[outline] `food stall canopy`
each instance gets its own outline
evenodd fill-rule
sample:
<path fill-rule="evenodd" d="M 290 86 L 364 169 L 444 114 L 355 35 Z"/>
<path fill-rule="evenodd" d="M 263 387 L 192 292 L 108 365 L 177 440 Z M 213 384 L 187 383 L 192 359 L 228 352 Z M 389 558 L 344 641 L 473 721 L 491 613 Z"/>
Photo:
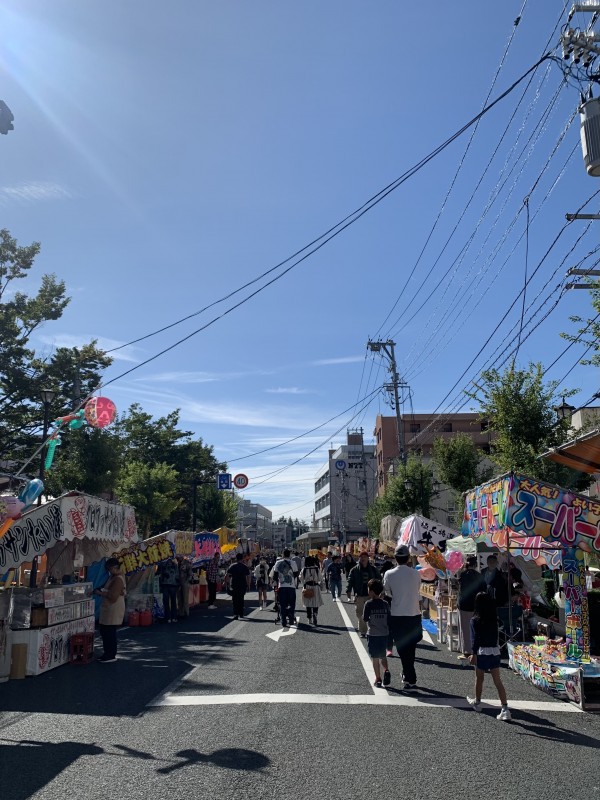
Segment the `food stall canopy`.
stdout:
<path fill-rule="evenodd" d="M 138 541 L 138 536 L 134 508 L 77 492 L 70 492 L 26 512 L 7 532 L 0 540 L 0 575 L 56 548 L 62 556 L 63 550 L 75 548 L 86 566 L 104 555 Z"/>
<path fill-rule="evenodd" d="M 594 430 L 571 441 L 561 446 L 544 453 L 541 457 L 551 460 L 578 471 L 593 474 L 600 471 L 600 430 Z"/>
<path fill-rule="evenodd" d="M 560 564 L 560 549 L 576 547 L 584 551 L 600 553 L 600 503 L 586 496 L 574 493 L 563 488 L 514 473 L 509 473 L 476 488 L 466 493 L 464 517 L 462 531 L 464 535 L 504 550 L 510 548 L 510 552 L 537 563 L 548 562 L 556 569 Z"/>
<path fill-rule="evenodd" d="M 460 551 L 465 557 L 469 555 L 477 555 L 477 545 L 473 538 L 460 535 L 455 536 L 457 537 L 450 539 L 446 542 L 446 552 L 448 553 L 454 551 Z"/>
<path fill-rule="evenodd" d="M 447 541 L 459 536 L 458 532 L 420 515 L 412 515 L 402 520 L 397 541 L 399 545 L 407 545 L 413 555 L 420 553 L 430 545 L 435 545 L 443 551 Z"/>

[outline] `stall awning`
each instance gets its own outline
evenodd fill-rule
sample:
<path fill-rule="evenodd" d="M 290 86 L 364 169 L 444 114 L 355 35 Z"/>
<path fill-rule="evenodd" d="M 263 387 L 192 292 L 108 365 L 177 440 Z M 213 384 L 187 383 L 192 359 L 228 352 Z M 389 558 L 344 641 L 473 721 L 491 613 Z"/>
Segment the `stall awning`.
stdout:
<path fill-rule="evenodd" d="M 596 430 L 579 437 L 559 447 L 544 453 L 541 457 L 549 459 L 578 471 L 592 474 L 600 471 L 600 431 Z"/>

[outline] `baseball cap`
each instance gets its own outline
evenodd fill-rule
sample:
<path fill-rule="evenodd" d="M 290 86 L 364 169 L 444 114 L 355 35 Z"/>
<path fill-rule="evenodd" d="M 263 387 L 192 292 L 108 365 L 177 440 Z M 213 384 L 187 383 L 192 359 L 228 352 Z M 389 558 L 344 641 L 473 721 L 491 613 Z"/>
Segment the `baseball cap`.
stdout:
<path fill-rule="evenodd" d="M 409 557 L 410 556 L 410 552 L 408 546 L 404 545 L 400 545 L 396 548 L 395 552 L 395 556 L 405 557 Z"/>

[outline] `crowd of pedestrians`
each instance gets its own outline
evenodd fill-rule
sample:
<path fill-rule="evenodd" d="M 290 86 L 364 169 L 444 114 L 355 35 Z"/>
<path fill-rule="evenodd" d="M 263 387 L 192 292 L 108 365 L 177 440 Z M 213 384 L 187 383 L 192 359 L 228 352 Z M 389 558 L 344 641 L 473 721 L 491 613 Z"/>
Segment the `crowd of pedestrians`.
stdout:
<path fill-rule="evenodd" d="M 279 558 L 268 560 L 263 554 L 249 567 L 243 554 L 239 553 L 227 572 L 225 585 L 232 598 L 235 620 L 245 617 L 244 598 L 254 578 L 261 608 L 267 608 L 269 591 L 274 591 L 277 619 L 286 629 L 299 622 L 296 612 L 297 588 L 301 588 L 301 600 L 309 625 L 318 626 L 318 613 L 324 602 L 324 593 L 330 593 L 333 602 L 342 602 L 342 574 L 346 576 L 345 594 L 349 603 L 354 603 L 357 633 L 367 640 L 367 649 L 373 665 L 375 687 L 388 687 L 392 679 L 389 661 L 395 648 L 402 665 L 402 691 L 413 692 L 417 689 L 416 649 L 423 635 L 420 595 L 421 578 L 414 567 L 408 546 L 398 546 L 393 557 L 387 556 L 378 569 L 366 552 L 361 553 L 357 561 L 350 555 L 340 556 L 330 552 L 322 562 L 315 556 L 303 557 L 286 549 Z M 458 614 L 461 657 L 469 660 L 475 668 L 475 689 L 473 697 L 466 697 L 474 711 L 481 711 L 481 696 L 485 673 L 490 673 L 501 703 L 498 719 L 509 721 L 511 716 L 500 674 L 500 655 L 497 607 L 508 600 L 507 575 L 499 570 L 496 556 L 489 556 L 486 569 L 478 572 L 476 556 L 469 556 L 459 577 Z M 218 554 L 207 570 L 210 607 L 214 607 L 215 568 L 218 564 Z M 510 579 L 520 580 L 520 573 L 516 570 Z"/>

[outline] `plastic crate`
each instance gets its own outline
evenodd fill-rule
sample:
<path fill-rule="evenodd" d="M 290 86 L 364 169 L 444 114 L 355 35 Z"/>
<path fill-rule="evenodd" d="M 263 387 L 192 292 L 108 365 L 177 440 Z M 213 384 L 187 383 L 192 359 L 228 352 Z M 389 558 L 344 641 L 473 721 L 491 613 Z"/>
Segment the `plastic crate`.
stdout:
<path fill-rule="evenodd" d="M 87 633 L 73 634 L 70 639 L 70 663 L 77 664 L 86 664 L 92 662 L 94 655 L 94 632 L 85 632 Z"/>

